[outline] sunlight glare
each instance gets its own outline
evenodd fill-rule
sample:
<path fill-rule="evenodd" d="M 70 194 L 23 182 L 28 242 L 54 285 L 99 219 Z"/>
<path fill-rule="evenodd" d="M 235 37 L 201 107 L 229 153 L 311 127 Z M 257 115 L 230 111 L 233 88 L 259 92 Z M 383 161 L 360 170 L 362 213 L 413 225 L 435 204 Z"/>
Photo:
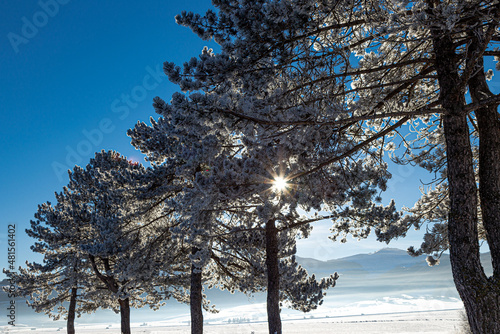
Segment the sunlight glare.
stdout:
<path fill-rule="evenodd" d="M 286 189 L 288 186 L 288 184 L 286 180 L 282 177 L 279 177 L 279 176 L 275 178 L 273 182 L 273 187 L 275 190 L 280 192 L 286 190 Z"/>

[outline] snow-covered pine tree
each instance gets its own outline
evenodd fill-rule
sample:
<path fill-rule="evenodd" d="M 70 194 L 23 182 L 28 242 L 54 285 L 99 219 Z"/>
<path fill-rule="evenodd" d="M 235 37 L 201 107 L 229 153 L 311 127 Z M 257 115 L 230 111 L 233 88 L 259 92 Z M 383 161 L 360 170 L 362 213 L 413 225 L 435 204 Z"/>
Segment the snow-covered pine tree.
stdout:
<path fill-rule="evenodd" d="M 287 175 L 300 168 L 295 157 L 289 157 L 288 147 L 279 145 L 279 141 L 269 141 L 261 145 L 259 141 L 241 140 L 228 120 L 223 118 L 207 120 L 204 113 L 206 99 L 213 98 L 216 107 L 216 95 L 194 94 L 188 97 L 176 93 L 169 105 L 157 97 L 154 104 L 156 112 L 162 116 L 150 126 L 139 122 L 134 129 L 129 131 L 133 144 L 147 154 L 153 163 L 176 167 L 176 175 L 187 184 L 178 205 L 180 211 L 189 224 L 187 229 L 193 237 L 226 235 L 225 244 L 230 245 L 237 251 L 243 249 L 260 255 L 247 257 L 242 263 L 252 263 L 268 279 L 262 283 L 271 288 L 270 317 L 271 333 L 281 332 L 279 316 L 280 299 L 289 298 L 292 306 L 306 311 L 321 302 L 324 289 L 334 285 L 336 276 L 326 279 L 319 283 L 307 277 L 304 270 L 298 267 L 291 258 L 293 253 L 279 248 L 292 243 L 298 230 L 307 235 L 310 222 L 321 218 L 308 219 L 297 215 L 298 206 L 307 211 L 318 210 L 325 206 L 324 195 L 340 209 L 336 217 L 350 217 L 352 213 L 344 208 L 351 198 L 345 193 L 356 192 L 357 197 L 356 206 L 358 216 L 377 220 L 367 215 L 377 208 L 380 217 L 391 217 L 394 207 L 384 208 L 373 204 L 371 199 L 376 193 L 376 187 L 384 185 L 388 175 L 383 169 L 372 168 L 370 161 L 333 166 L 331 170 L 334 176 L 326 180 L 322 177 L 324 169 L 307 177 L 295 178 L 291 195 L 274 208 L 273 203 L 277 198 L 272 193 L 273 173 Z M 202 212 L 218 216 L 205 226 L 199 224 L 205 219 L 200 216 Z M 287 278 L 294 275 L 297 279 L 283 283 L 280 296 L 280 275 Z M 267 264 L 262 262 L 267 256 L 260 256 L 268 245 L 269 257 L 274 257 Z M 366 175 L 377 176 L 378 182 L 366 182 Z M 198 261 L 208 263 L 210 252 L 206 251 L 204 257 Z M 309 291 L 299 296 L 290 291 Z M 276 242 L 287 235 L 288 242 Z M 242 231 L 250 231 L 251 236 L 241 235 Z M 226 255 L 231 246 L 222 246 Z M 294 274 L 288 271 L 287 266 L 298 271 Z M 221 232 L 216 231 L 215 226 L 224 228 Z M 284 259 L 278 261 L 280 250 Z M 232 225 L 219 222 L 233 221 Z M 268 242 L 266 246 L 266 229 Z M 289 211 L 286 215 L 282 211 Z"/>
<path fill-rule="evenodd" d="M 393 151 L 397 144 L 406 144 L 406 137 L 398 130 L 406 123 L 417 129 L 432 127 L 431 136 L 442 131 L 445 147 L 449 203 L 447 234 L 455 282 L 466 309 L 473 333 L 500 332 L 500 301 L 497 285 L 500 273 L 500 223 L 496 217 L 500 217 L 500 142 L 497 107 L 500 101 L 500 96 L 491 93 L 486 81 L 493 73 L 483 69 L 483 58 L 500 56 L 495 44 L 500 40 L 498 33 L 500 5 L 497 1 L 420 0 L 410 1 L 388 0 L 359 1 L 355 0 L 313 1 L 255 1 L 219 0 L 213 2 L 219 11 L 210 11 L 204 16 L 184 13 L 177 18 L 179 23 L 188 26 L 203 39 L 213 39 L 222 46 L 219 55 L 206 48 L 199 59 L 193 58 L 181 69 L 170 63 L 165 63 L 165 73 L 184 90 L 218 92 L 217 105 L 212 101 L 205 103 L 208 119 L 224 117 L 251 138 L 261 133 L 260 138 L 292 138 L 295 146 L 305 146 L 302 134 L 307 132 L 309 140 L 320 129 L 331 129 L 333 135 L 347 137 L 349 145 L 333 151 L 328 138 L 320 138 L 321 146 L 315 140 L 309 155 L 311 165 L 297 173 L 303 175 L 350 157 L 354 161 L 360 153 L 371 155 L 377 163 L 385 150 Z M 493 260 L 494 276 L 487 278 L 480 264 L 478 236 L 478 205 Z M 474 124 L 479 138 L 479 186 L 475 181 L 470 133 Z M 352 221 L 348 224 L 341 222 L 335 226 L 349 232 L 364 228 Z M 466 97 L 468 87 L 473 101 L 468 103 Z M 434 145 L 423 136 L 422 145 Z M 387 223 L 379 226 L 381 232 L 387 232 Z"/>
<path fill-rule="evenodd" d="M 121 333 L 130 333 L 130 306 L 139 307 L 146 305 L 157 308 L 168 298 L 173 297 L 180 301 L 186 301 L 185 292 L 189 276 L 184 274 L 187 268 L 186 257 L 182 256 L 182 245 L 170 233 L 170 227 L 176 223 L 175 217 L 168 212 L 164 212 L 162 202 L 149 195 L 144 194 L 144 190 L 155 186 L 147 183 L 157 180 L 150 176 L 142 165 L 131 162 L 116 152 L 111 151 L 107 152 L 97 153 L 84 170 L 77 165 L 70 173 L 69 190 L 72 202 L 82 213 L 77 224 L 82 228 L 75 246 L 87 256 L 94 275 L 104 284 L 104 289 L 95 289 L 99 301 L 107 295 L 110 304 L 103 305 L 121 313 Z"/>
<path fill-rule="evenodd" d="M 259 285 L 266 288 L 269 333 L 282 333 L 280 311 L 283 301 L 288 306 L 306 312 L 312 310 L 322 303 L 325 290 L 334 286 L 337 278 L 336 274 L 318 281 L 295 262 L 296 240 L 298 235 L 307 236 L 310 230 L 310 223 L 323 217 L 310 219 L 300 215 L 297 210 L 304 195 L 297 184 L 282 184 L 286 188 L 278 189 L 272 176 L 274 170 L 280 167 L 273 161 L 278 161 L 277 152 L 273 147 L 267 147 L 258 158 L 249 157 L 245 153 L 240 157 L 215 161 L 212 172 L 204 180 L 204 192 L 219 198 L 214 211 L 218 213 L 220 220 L 225 216 L 239 223 L 229 228 L 226 234 L 231 236 L 224 247 L 224 252 L 245 252 L 245 258 L 251 264 L 254 271 L 251 282 L 260 281 Z M 247 284 L 246 279 L 238 284 Z M 281 172 L 287 172 L 283 168 Z"/>
<path fill-rule="evenodd" d="M 17 272 L 5 272 L 16 287 L 15 296 L 29 297 L 26 303 L 37 312 L 44 312 L 56 321 L 62 316 L 66 316 L 67 322 L 67 334 L 75 334 L 74 319 L 84 313 L 91 313 L 100 307 L 98 301 L 88 295 L 88 287 L 97 284 L 91 274 L 87 258 L 75 246 L 74 240 L 78 235 L 73 216 L 67 212 L 63 204 L 65 193 L 56 193 L 57 204 L 53 206 L 48 202 L 38 206 L 38 210 L 35 216 L 36 220 L 31 221 L 31 229 L 26 230 L 27 235 L 37 240 L 31 248 L 32 251 L 43 255 L 43 263 L 26 262 L 26 268 L 20 267 Z M 69 301 L 68 307 L 64 304 Z"/>

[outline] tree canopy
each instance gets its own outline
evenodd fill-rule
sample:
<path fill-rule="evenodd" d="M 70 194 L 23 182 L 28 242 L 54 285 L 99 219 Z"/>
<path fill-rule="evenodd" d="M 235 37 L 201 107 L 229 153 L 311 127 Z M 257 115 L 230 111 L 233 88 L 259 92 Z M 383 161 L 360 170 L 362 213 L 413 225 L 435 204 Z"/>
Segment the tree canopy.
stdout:
<path fill-rule="evenodd" d="M 212 1 L 218 11 L 208 11 L 204 16 L 185 12 L 176 17 L 177 22 L 190 28 L 204 40 L 212 39 L 221 46 L 218 54 L 206 47 L 198 58 L 193 58 L 180 67 L 168 62 L 164 64 L 165 74 L 190 96 L 184 99 L 184 109 L 191 111 L 208 124 L 221 124 L 240 134 L 250 155 L 257 154 L 259 147 L 281 147 L 283 160 L 296 163 L 286 174 L 286 179 L 304 186 L 304 179 L 332 179 L 336 166 L 345 165 L 367 184 L 383 185 L 385 166 L 383 160 L 384 152 L 391 152 L 396 161 L 418 164 L 438 174 L 438 185 L 430 190 L 408 214 L 397 214 L 390 208 L 365 211 L 370 186 L 350 192 L 352 199 L 344 212 L 335 212 L 334 231 L 366 235 L 373 226 L 382 241 L 404 235 L 410 226 L 420 227 L 425 222 L 444 222 L 434 226 L 433 234 L 428 234 L 421 251 L 434 252 L 449 249 L 457 287 L 466 307 L 473 332 L 499 332 L 497 321 L 499 306 L 485 310 L 492 300 L 473 301 L 471 297 L 485 286 L 496 296 L 500 256 L 497 243 L 500 186 L 498 156 L 500 148 L 497 107 L 500 97 L 491 92 L 487 83 L 494 71 L 484 69 L 483 58 L 500 56 L 494 45 L 500 40 L 498 33 L 500 6 L 497 1 L 388 1 L 229 1 Z M 478 221 L 484 226 L 484 234 L 492 252 L 495 272 L 491 282 L 484 274 L 479 260 Z M 333 210 L 322 202 L 323 197 L 310 208 Z M 365 162 L 375 173 L 353 168 Z M 310 195 L 322 187 L 311 187 Z M 475 165 L 477 169 L 479 188 L 476 181 Z M 174 97 L 173 106 L 180 97 Z"/>

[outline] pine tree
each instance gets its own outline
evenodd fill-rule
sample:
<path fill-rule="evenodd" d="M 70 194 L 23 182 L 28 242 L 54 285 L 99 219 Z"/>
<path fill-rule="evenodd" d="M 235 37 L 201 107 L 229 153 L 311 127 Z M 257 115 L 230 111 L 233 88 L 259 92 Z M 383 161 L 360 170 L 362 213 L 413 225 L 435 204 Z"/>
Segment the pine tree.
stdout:
<path fill-rule="evenodd" d="M 111 305 L 105 305 L 121 312 L 121 333 L 130 333 L 130 306 L 139 307 L 147 305 L 157 308 L 168 298 L 173 297 L 180 301 L 186 301 L 185 290 L 187 286 L 186 264 L 181 245 L 172 235 L 169 228 L 176 223 L 175 217 L 165 212 L 161 201 L 157 203 L 157 199 L 145 190 L 154 188 L 151 182 L 157 181 L 150 176 L 142 165 L 130 162 L 124 157 L 113 151 L 96 153 L 96 155 L 84 169 L 76 166 L 70 174 L 69 187 L 72 201 L 84 213 L 78 222 L 82 229 L 76 245 L 88 258 L 94 274 L 106 288 L 103 293 L 112 295 Z"/>
<path fill-rule="evenodd" d="M 137 163 L 132 162 L 114 151 L 96 153 L 85 169 L 77 166 L 69 173 L 70 180 L 69 185 L 56 195 L 57 204 L 53 206 L 48 202 L 40 206 L 28 234 L 37 240 L 31 250 L 45 255 L 43 264 L 27 263 L 27 268 L 20 268 L 18 273 L 7 274 L 18 284 L 16 294 L 31 297 L 30 305 L 38 312 L 44 311 L 57 320 L 64 313 L 68 314 L 68 333 L 74 333 L 74 318 L 84 312 L 91 312 L 99 308 L 109 308 L 121 314 L 121 333 L 130 333 L 130 306 L 136 307 L 149 306 L 157 310 L 168 298 L 174 298 L 181 302 L 188 302 L 187 290 L 189 286 L 189 258 L 181 242 L 170 231 L 178 222 L 175 216 L 164 207 L 165 197 L 158 197 L 158 188 L 162 188 L 161 194 L 168 197 L 163 184 L 164 180 L 158 181 L 157 174 Z M 63 303 L 69 301 L 68 311 Z"/>
<path fill-rule="evenodd" d="M 295 183 L 288 202 L 278 201 L 279 205 L 274 203 L 279 197 L 270 190 L 273 182 L 272 173 L 279 174 L 282 149 L 250 143 L 247 147 L 227 127 L 215 126 L 211 129 L 195 104 L 203 97 L 196 95 L 187 98 L 179 94 L 175 94 L 170 105 L 156 97 L 154 107 L 161 117 L 150 126 L 140 122 L 129 133 L 135 146 L 147 154 L 152 162 L 176 171 L 176 177 L 183 180 L 185 188 L 175 201 L 178 213 L 186 223 L 189 242 L 196 247 L 193 256 L 200 269 L 212 260 L 218 265 L 226 263 L 241 270 L 247 267 L 258 274 L 234 277 L 227 267 L 222 267 L 222 274 L 228 276 L 238 289 L 245 291 L 255 291 L 257 277 L 264 279 L 259 285 L 268 287 L 269 299 L 270 332 L 281 332 L 279 314 L 281 300 L 289 300 L 291 306 L 307 311 L 321 303 L 323 290 L 335 284 L 336 275 L 316 283 L 315 278 L 308 278 L 306 271 L 298 266 L 292 258 L 295 251 L 287 251 L 285 246 L 293 243 L 298 230 L 307 236 L 310 223 L 323 217 L 309 219 L 299 216 L 296 210 L 299 206 L 308 210 L 321 207 L 323 201 L 318 196 L 327 193 L 333 197 L 338 195 L 331 188 L 342 186 L 345 191 L 355 184 L 359 193 L 366 193 L 365 201 L 358 201 L 361 210 L 369 211 L 372 207 L 369 199 L 374 193 L 373 188 L 376 184 L 363 184 L 364 180 L 358 178 L 357 172 L 370 171 L 367 164 L 352 165 L 352 170 L 344 170 L 335 184 L 308 177 L 305 182 L 314 182 L 317 193 L 312 195 L 298 190 L 303 186 Z M 200 325 L 199 307 L 193 311 L 197 316 L 193 320 L 192 333 L 200 333 L 202 329 Z M 294 168 L 293 161 L 281 162 L 282 168 Z M 341 206 L 345 204 L 345 193 L 337 197 Z M 221 277 L 215 270 L 209 276 Z M 290 279 L 280 286 L 283 277 Z M 310 190 L 309 184 L 305 183 L 304 189 Z M 291 292 L 303 291 L 300 295 Z"/>
<path fill-rule="evenodd" d="M 72 217 L 67 215 L 61 204 L 64 194 L 56 192 L 56 197 L 59 203 L 53 206 L 49 202 L 39 205 L 36 215 L 37 220 L 31 222 L 31 229 L 26 230 L 28 235 L 37 240 L 31 248 L 32 251 L 43 255 L 43 263 L 27 262 L 25 268 L 19 267 L 18 272 L 5 272 L 16 287 L 16 296 L 29 297 L 26 303 L 37 312 L 44 312 L 56 321 L 66 314 L 67 322 L 67 334 L 75 334 L 74 319 L 84 313 L 91 313 L 99 308 L 99 303 L 88 295 L 88 286 L 96 283 L 90 274 L 88 261 L 83 254 L 69 242 L 77 232 L 73 223 Z M 64 304 L 69 301 L 68 307 Z"/>
<path fill-rule="evenodd" d="M 280 310 L 284 301 L 290 307 L 306 312 L 314 309 L 321 304 L 325 290 L 335 285 L 338 276 L 335 274 L 318 282 L 296 263 L 294 256 L 296 252 L 295 242 L 298 235 L 308 236 L 310 228 L 309 223 L 322 218 L 309 219 L 298 214 L 297 209 L 301 206 L 296 203 L 305 195 L 296 185 L 289 185 L 290 189 L 278 189 L 272 185 L 275 181 L 264 177 L 276 164 L 267 165 L 270 161 L 274 161 L 273 149 L 269 148 L 262 156 L 266 159 L 258 160 L 244 156 L 240 158 L 222 159 L 214 165 L 214 170 L 204 181 L 204 192 L 220 199 L 212 210 L 218 213 L 220 221 L 226 216 L 239 223 L 228 227 L 227 238 L 224 249 L 226 253 L 238 252 L 240 256 L 244 251 L 244 259 L 250 264 L 253 271 L 250 282 L 244 280 L 238 284 L 257 284 L 267 289 L 267 304 L 269 333 L 281 332 Z M 243 285 L 245 291 L 250 285 Z"/>

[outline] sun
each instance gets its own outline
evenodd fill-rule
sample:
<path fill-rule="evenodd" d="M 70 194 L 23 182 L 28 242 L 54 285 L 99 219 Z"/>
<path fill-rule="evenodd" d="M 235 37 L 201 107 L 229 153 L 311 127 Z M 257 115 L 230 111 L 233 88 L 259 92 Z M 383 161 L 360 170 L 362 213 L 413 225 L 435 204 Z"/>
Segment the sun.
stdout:
<path fill-rule="evenodd" d="M 284 177 L 276 176 L 278 177 L 275 177 L 272 183 L 273 183 L 273 189 L 278 192 L 282 192 L 286 190 L 287 189 L 289 185 L 286 179 L 282 178 Z"/>

